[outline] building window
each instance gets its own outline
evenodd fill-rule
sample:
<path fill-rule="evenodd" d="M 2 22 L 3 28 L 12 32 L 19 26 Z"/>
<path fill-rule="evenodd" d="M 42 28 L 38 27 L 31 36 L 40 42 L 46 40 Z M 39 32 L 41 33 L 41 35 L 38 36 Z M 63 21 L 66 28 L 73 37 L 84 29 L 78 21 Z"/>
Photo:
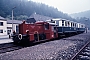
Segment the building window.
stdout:
<path fill-rule="evenodd" d="M 0 30 L 0 33 L 3 33 L 3 30 Z"/>
<path fill-rule="evenodd" d="M 7 34 L 10 34 L 11 32 L 11 30 L 7 30 Z"/>
<path fill-rule="evenodd" d="M 0 26 L 3 26 L 3 22 L 0 22 Z"/>

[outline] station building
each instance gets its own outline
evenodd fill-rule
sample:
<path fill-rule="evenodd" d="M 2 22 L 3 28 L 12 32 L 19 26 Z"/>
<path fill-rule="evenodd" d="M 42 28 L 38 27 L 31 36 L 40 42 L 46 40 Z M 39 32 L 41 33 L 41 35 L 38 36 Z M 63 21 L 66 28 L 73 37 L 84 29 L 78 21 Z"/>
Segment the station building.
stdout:
<path fill-rule="evenodd" d="M 6 19 L 0 16 L 0 35 L 8 35 L 8 34 L 13 32 L 12 29 L 12 21 L 13 23 L 13 30 L 18 32 L 18 24 L 22 23 L 22 21 L 18 20 L 12 20 L 14 21 Z"/>
<path fill-rule="evenodd" d="M 7 20 L 0 16 L 0 35 L 7 35 Z"/>

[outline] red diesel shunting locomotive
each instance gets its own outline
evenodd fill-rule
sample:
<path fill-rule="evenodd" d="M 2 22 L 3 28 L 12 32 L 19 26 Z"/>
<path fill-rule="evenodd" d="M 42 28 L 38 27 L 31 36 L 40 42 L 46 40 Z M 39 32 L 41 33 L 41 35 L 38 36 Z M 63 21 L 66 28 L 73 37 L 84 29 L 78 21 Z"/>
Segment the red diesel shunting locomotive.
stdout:
<path fill-rule="evenodd" d="M 13 41 L 16 43 L 22 43 L 27 44 L 28 43 L 39 42 L 43 40 L 48 40 L 53 39 L 58 37 L 58 34 L 56 24 L 54 24 L 46 22 L 40 21 L 33 24 L 25 23 L 25 21 L 21 24 L 19 24 L 19 34 L 14 34 L 13 37 Z"/>

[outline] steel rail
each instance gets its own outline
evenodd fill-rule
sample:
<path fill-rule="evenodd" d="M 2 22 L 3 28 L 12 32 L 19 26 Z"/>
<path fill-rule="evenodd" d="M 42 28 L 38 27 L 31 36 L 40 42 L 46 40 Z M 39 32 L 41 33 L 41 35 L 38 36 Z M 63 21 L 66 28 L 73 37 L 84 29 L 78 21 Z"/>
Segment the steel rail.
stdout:
<path fill-rule="evenodd" d="M 82 51 L 90 42 L 89 40 L 77 53 L 69 60 L 75 60 L 76 58 Z"/>

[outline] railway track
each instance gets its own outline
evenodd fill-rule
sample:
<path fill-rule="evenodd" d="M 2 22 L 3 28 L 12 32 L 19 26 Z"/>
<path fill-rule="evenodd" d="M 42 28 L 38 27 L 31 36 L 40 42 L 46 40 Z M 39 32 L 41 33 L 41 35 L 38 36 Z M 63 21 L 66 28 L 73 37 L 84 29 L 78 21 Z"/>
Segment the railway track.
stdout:
<path fill-rule="evenodd" d="M 71 59 L 72 60 L 90 60 L 90 41 L 88 42 L 76 53 Z"/>
<path fill-rule="evenodd" d="M 22 48 L 23 48 L 25 47 L 15 45 L 12 43 L 7 43 L 5 44 L 1 44 L 0 47 L 0 54 L 13 51 L 18 50 Z"/>

